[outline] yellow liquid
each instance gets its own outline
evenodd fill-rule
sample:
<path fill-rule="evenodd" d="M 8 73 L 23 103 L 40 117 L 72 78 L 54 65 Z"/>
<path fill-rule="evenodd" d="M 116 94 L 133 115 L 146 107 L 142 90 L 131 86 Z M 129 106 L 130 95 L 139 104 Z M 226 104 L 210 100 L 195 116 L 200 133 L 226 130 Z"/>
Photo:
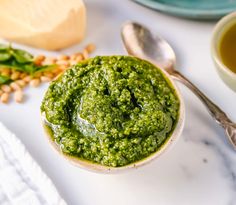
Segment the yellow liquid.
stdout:
<path fill-rule="evenodd" d="M 235 23 L 223 34 L 219 47 L 220 54 L 222 61 L 229 69 L 235 73 L 236 73 L 236 23 Z"/>

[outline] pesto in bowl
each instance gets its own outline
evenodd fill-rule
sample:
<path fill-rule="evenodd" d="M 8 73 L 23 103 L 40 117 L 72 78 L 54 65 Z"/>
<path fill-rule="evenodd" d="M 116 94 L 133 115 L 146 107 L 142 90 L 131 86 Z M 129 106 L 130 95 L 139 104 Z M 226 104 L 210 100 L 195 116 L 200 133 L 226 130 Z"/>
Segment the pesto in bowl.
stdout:
<path fill-rule="evenodd" d="M 63 153 L 83 160 L 109 167 L 120 167 L 128 165 L 146 158 L 160 149 L 169 139 L 178 121 L 180 106 L 180 101 L 175 90 L 170 82 L 158 68 L 146 61 L 134 57 L 124 56 L 99 56 L 77 64 L 74 66 L 57 79 L 51 83 L 44 97 L 41 107 L 41 112 L 44 117 L 44 125 L 50 133 L 51 137 L 55 143 Z"/>

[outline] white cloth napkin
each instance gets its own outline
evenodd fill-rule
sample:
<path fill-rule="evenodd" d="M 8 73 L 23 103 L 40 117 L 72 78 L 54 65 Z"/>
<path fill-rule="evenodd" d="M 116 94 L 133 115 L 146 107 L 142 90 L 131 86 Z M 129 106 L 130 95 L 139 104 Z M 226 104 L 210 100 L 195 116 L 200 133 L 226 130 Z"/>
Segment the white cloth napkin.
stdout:
<path fill-rule="evenodd" d="M 66 205 L 65 201 L 61 198 L 52 182 L 51 181 L 32 158 L 18 138 L 8 130 L 0 122 L 0 204 L 3 205 Z"/>

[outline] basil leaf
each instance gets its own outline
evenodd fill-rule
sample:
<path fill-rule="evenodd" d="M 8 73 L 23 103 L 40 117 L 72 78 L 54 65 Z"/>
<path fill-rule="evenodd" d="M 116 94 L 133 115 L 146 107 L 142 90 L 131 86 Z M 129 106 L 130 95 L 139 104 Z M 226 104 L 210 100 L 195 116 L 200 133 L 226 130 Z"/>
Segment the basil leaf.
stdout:
<path fill-rule="evenodd" d="M 13 49 L 12 52 L 12 54 L 18 63 L 28 63 L 33 61 L 33 56 L 29 53 L 25 51 L 18 49 Z"/>
<path fill-rule="evenodd" d="M 51 65 L 37 66 L 35 72 L 35 73 L 38 72 L 36 73 L 47 71 L 49 71 L 55 68 L 57 66 L 54 64 Z"/>
<path fill-rule="evenodd" d="M 0 44 L 0 67 L 7 67 L 13 70 L 15 70 L 28 73 L 32 75 L 36 73 L 37 72 L 43 72 L 43 71 L 52 69 L 55 65 L 38 66 L 34 64 L 33 59 L 33 55 L 23 50 L 19 49 L 15 49 L 10 46 L 12 45 L 8 45 Z"/>
<path fill-rule="evenodd" d="M 11 79 L 10 78 L 6 76 L 0 75 L 0 85 L 10 83 L 11 81 Z"/>
<path fill-rule="evenodd" d="M 2 52 L 0 51 L 0 61 L 6 61 L 6 60 L 9 60 L 11 58 L 11 54 L 6 52 Z M 1 49 L 0 49 L 1 50 Z"/>
<path fill-rule="evenodd" d="M 9 45 L 1 44 L 0 45 L 0 51 L 5 51 L 10 49 L 10 43 Z"/>
<path fill-rule="evenodd" d="M 32 74 L 36 71 L 36 67 L 32 64 L 27 64 L 23 66 L 22 67 L 25 73 L 26 72 Z"/>

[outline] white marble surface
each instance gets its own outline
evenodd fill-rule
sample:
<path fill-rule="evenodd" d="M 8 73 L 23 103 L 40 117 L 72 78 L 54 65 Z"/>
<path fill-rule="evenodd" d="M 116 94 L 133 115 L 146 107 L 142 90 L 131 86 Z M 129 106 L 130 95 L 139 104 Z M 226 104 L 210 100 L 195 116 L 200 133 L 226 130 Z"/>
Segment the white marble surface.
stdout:
<path fill-rule="evenodd" d="M 82 170 L 70 164 L 53 151 L 44 136 L 40 122 L 39 109 L 42 96 L 48 85 L 44 85 L 39 89 L 26 89 L 27 98 L 26 103 L 19 105 L 12 102 L 7 105 L 0 104 L 0 120 L 21 139 L 29 151 L 48 175 L 54 182 L 62 196 L 70 205 L 141 205 L 145 204 L 152 205 L 236 205 L 236 152 L 232 150 L 225 138 L 224 132 L 211 118 L 199 100 L 189 91 L 181 85 L 179 86 L 185 100 L 186 108 L 186 124 L 182 135 L 174 147 L 167 153 L 159 159 L 140 169 L 117 175 L 101 175 Z M 236 94 L 223 84 L 217 75 L 210 57 L 210 38 L 215 22 L 203 22 L 182 19 L 155 12 L 127 0 L 85 0 L 88 11 L 88 28 L 87 37 L 82 44 L 63 51 L 69 53 L 81 48 L 88 42 L 93 42 L 99 47 L 94 55 L 125 54 L 119 34 L 122 22 L 131 19 L 145 24 L 166 38 L 173 46 L 177 53 L 178 65 L 180 70 L 188 77 L 225 111 L 236 122 Z M 32 52 L 38 53 L 43 52 L 31 48 Z M 53 55 L 57 53 L 48 53 Z"/>

